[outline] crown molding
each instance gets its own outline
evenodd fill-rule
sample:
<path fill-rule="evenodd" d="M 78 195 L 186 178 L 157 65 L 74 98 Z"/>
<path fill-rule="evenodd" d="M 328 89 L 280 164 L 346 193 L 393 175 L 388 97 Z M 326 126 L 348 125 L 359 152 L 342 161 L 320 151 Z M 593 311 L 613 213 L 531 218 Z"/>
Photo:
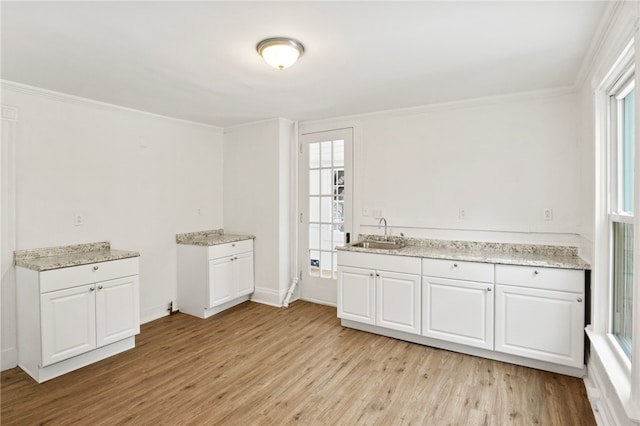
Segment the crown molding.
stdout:
<path fill-rule="evenodd" d="M 517 102 L 525 100 L 538 99 L 562 96 L 577 93 L 578 89 L 574 86 L 564 87 L 497 95 L 459 100 L 455 101 L 431 104 L 414 107 L 402 108 L 359 114 L 340 116 L 317 120 L 300 121 L 300 127 L 309 127 L 332 123 L 350 123 L 369 120 L 421 114 L 449 110 L 470 108 L 505 103 Z"/>
<path fill-rule="evenodd" d="M 204 127 L 223 134 L 223 128 L 209 124 L 191 121 L 135 109 L 113 104 L 59 92 L 28 85 L 7 80 L 0 80 L 0 89 L 13 91 L 26 94 L 74 104 L 89 106 L 100 109 L 122 111 L 142 115 L 156 119 L 192 126 Z"/>
<path fill-rule="evenodd" d="M 279 123 L 284 122 L 290 125 L 294 123 L 293 120 L 280 117 L 275 117 L 271 118 L 248 122 L 226 127 L 225 126 L 223 130 L 225 134 L 244 128 L 250 127 L 267 124 L 274 122 Z"/>
<path fill-rule="evenodd" d="M 594 71 L 599 57 L 601 56 L 608 39 L 611 37 L 619 22 L 621 10 L 628 1 L 612 1 L 608 2 L 606 9 L 599 23 L 595 34 L 591 42 L 579 71 L 574 82 L 574 87 L 579 90 L 585 83 L 589 75 Z M 632 26 L 634 31 L 638 29 L 638 18 L 636 15 Z"/>

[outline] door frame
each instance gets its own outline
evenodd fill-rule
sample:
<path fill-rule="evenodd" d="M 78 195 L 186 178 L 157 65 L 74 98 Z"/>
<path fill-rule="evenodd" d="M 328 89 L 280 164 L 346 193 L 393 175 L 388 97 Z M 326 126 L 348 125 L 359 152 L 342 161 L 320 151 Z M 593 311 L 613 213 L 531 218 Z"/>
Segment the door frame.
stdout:
<path fill-rule="evenodd" d="M 333 282 L 325 294 L 319 294 L 313 290 L 312 277 L 309 276 L 308 244 L 309 240 L 308 221 L 309 214 L 308 199 L 308 151 L 306 147 L 309 143 L 322 141 L 342 139 L 346 132 L 350 132 L 350 150 L 345 144 L 345 180 L 350 183 L 349 188 L 345 187 L 344 199 L 345 203 L 344 232 L 350 234 L 352 242 L 354 238 L 353 231 L 356 227 L 354 220 L 356 216 L 354 206 L 355 181 L 354 158 L 356 128 L 351 126 L 337 126 L 333 128 L 308 130 L 304 129 L 299 131 L 298 136 L 297 180 L 298 186 L 297 196 L 298 200 L 297 207 L 297 219 L 296 224 L 298 233 L 296 252 L 298 259 L 298 267 L 299 291 L 300 299 L 325 305 L 336 306 L 337 298 L 337 278 L 332 280 Z"/>

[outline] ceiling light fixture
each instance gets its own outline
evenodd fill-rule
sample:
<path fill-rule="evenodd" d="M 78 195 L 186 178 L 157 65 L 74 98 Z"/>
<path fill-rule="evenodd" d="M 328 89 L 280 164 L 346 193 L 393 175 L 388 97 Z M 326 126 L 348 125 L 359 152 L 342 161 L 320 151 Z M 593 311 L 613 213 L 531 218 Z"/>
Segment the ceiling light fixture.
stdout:
<path fill-rule="evenodd" d="M 304 52 L 304 46 L 299 42 L 293 39 L 281 37 L 265 39 L 257 44 L 256 49 L 268 64 L 278 69 L 282 70 L 289 67 L 294 64 L 297 60 Z"/>

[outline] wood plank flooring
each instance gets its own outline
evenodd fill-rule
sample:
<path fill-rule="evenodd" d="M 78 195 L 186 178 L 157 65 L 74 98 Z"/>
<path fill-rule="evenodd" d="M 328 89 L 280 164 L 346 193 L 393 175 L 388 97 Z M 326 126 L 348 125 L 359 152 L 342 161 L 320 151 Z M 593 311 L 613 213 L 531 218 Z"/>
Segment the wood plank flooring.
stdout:
<path fill-rule="evenodd" d="M 134 349 L 39 385 L 18 368 L 1 373 L 1 425 L 71 424 L 90 425 L 155 425 L 174 424 L 197 425 L 270 425 L 291 424 L 314 425 L 399 424 L 450 425 L 596 425 L 580 379 L 426 347 L 341 327 L 334 308 L 299 301 L 283 309 L 247 302 L 206 320 L 179 314 L 144 324 Z"/>

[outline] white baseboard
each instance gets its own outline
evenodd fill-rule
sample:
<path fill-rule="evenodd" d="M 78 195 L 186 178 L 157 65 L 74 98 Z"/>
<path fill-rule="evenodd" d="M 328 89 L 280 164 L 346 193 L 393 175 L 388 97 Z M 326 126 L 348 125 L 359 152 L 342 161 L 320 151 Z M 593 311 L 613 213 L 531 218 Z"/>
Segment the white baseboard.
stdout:
<path fill-rule="evenodd" d="M 251 297 L 252 301 L 276 307 L 282 307 L 282 303 L 285 297 L 288 290 L 286 288 L 279 291 L 272 290 L 272 289 L 256 287 Z"/>
<path fill-rule="evenodd" d="M 18 356 L 16 348 L 10 348 L 1 351 L 0 354 L 0 371 L 4 371 L 18 366 Z"/>
<path fill-rule="evenodd" d="M 141 310 L 140 316 L 140 320 L 141 324 L 142 324 L 170 315 L 165 304 Z"/>

